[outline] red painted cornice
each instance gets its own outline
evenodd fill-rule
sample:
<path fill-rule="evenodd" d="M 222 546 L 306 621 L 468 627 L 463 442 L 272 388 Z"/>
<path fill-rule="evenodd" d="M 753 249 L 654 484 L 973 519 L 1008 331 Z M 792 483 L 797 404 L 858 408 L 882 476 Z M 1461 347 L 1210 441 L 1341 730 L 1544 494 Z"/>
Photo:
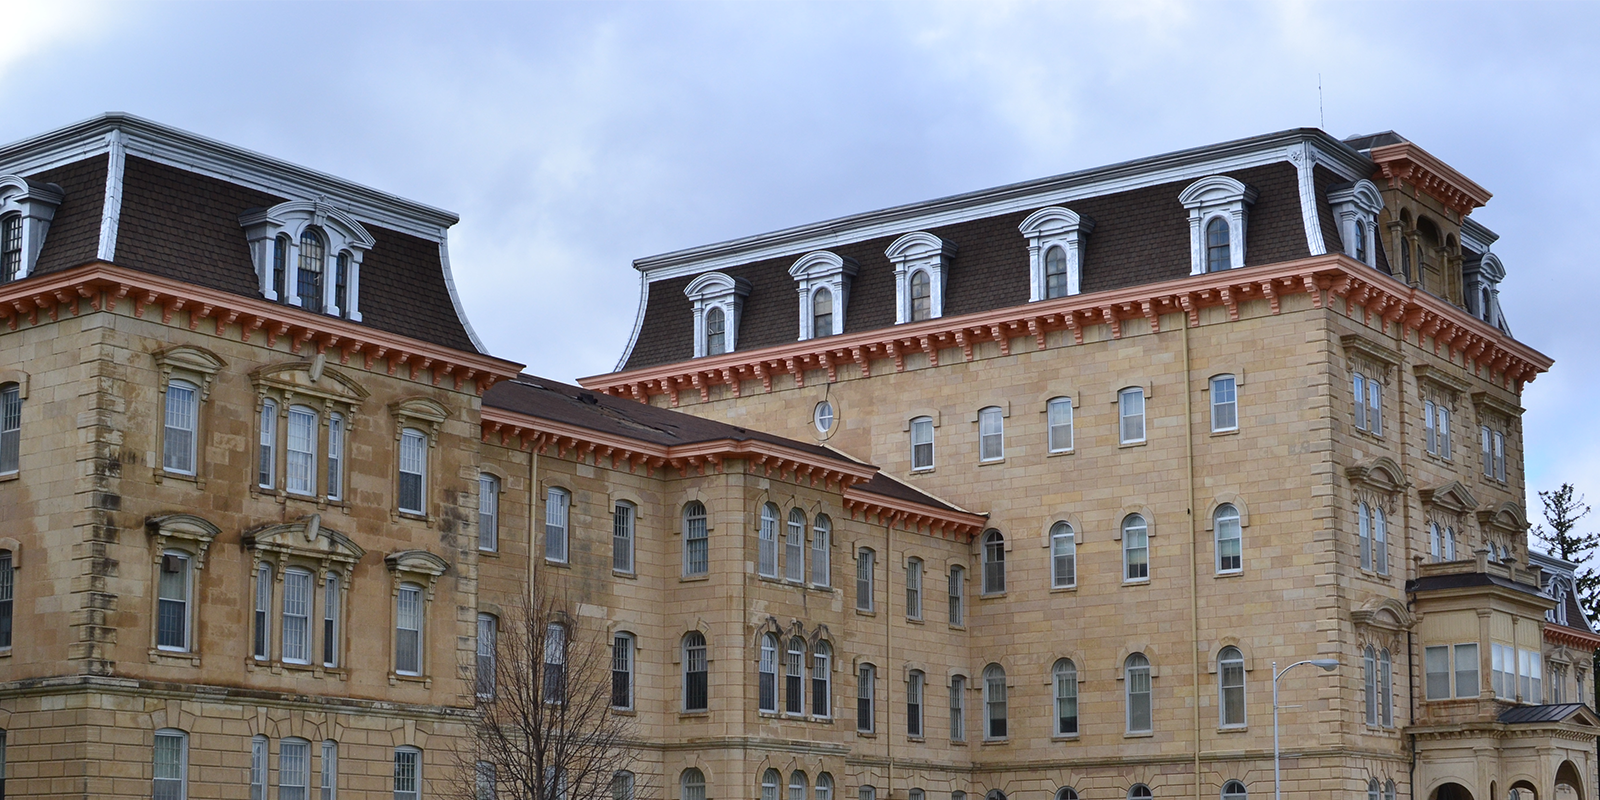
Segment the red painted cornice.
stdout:
<path fill-rule="evenodd" d="M 1047 332 L 1066 330 L 1081 344 L 1084 325 L 1109 324 L 1113 340 L 1122 338 L 1122 321 L 1143 318 L 1158 332 L 1161 314 L 1184 313 L 1191 328 L 1198 326 L 1201 307 L 1225 306 L 1230 320 L 1238 320 L 1238 304 L 1245 300 L 1268 299 L 1273 314 L 1279 314 L 1282 295 L 1309 293 L 1314 307 L 1342 307 L 1346 315 L 1401 324 L 1405 337 L 1420 346 L 1424 335 L 1432 338 L 1434 351 L 1515 391 L 1551 366 L 1552 360 L 1444 300 L 1378 272 L 1343 255 L 1328 255 L 1026 304 L 1001 309 L 763 348 L 584 378 L 578 382 L 588 389 L 646 402 L 651 395 L 669 395 L 675 407 L 681 392 L 695 390 L 705 402 L 713 385 L 726 384 L 737 398 L 742 380 L 761 379 L 764 391 L 770 392 L 774 375 L 789 374 L 803 388 L 805 370 L 826 369 L 831 383 L 840 365 L 854 363 L 869 378 L 872 359 L 893 359 L 896 372 L 905 370 L 905 355 L 922 351 L 937 367 L 941 348 L 960 348 L 964 360 L 972 361 L 974 344 L 993 340 L 1007 356 L 1014 337 L 1031 337 L 1037 349 L 1045 348 Z"/>
<path fill-rule="evenodd" d="M 1575 628 L 1546 622 L 1543 628 L 1543 637 L 1546 641 L 1559 645 L 1590 652 L 1600 649 L 1600 635 L 1589 633 Z"/>
<path fill-rule="evenodd" d="M 54 322 L 63 312 L 78 315 L 81 303 L 96 311 L 114 309 L 125 301 L 136 318 L 159 310 L 163 325 L 186 318 L 189 331 L 197 330 L 202 323 L 214 324 L 216 336 L 226 336 L 236 329 L 241 341 L 248 342 L 260 331 L 270 349 L 281 338 L 289 342 L 291 352 L 298 354 L 308 345 L 318 354 L 337 355 L 341 365 L 360 355 L 363 368 L 371 371 L 375 362 L 383 359 L 391 376 L 405 366 L 407 379 L 418 380 L 420 372 L 429 372 L 433 386 L 450 377 L 456 390 L 470 382 L 480 393 L 495 382 L 517 376 L 522 366 L 513 362 L 441 346 L 289 306 L 202 287 L 99 261 L 65 271 L 42 274 L 0 286 L 0 316 L 14 332 L 23 321 L 37 326 L 41 312 Z"/>
<path fill-rule="evenodd" d="M 1387 180 L 1391 189 L 1398 189 L 1402 181 L 1411 183 L 1463 217 L 1476 208 L 1486 205 L 1493 194 L 1410 141 L 1373 148 L 1368 153 L 1376 167 L 1373 179 Z"/>

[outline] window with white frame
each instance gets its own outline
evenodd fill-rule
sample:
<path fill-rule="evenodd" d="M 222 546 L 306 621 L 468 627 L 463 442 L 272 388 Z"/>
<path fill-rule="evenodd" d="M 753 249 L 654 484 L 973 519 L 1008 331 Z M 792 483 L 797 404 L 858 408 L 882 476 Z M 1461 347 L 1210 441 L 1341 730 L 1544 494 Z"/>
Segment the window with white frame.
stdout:
<path fill-rule="evenodd" d="M 1076 665 L 1069 658 L 1057 659 L 1052 668 L 1052 676 L 1054 707 L 1054 726 L 1053 735 L 1058 736 L 1070 736 L 1078 734 L 1078 675 Z"/>
<path fill-rule="evenodd" d="M 1387 531 L 1386 516 L 1382 508 L 1362 502 L 1357 505 L 1361 568 L 1373 570 L 1384 575 L 1388 574 Z"/>
<path fill-rule="evenodd" d="M 338 574 L 330 572 L 324 576 L 323 595 L 323 626 L 322 630 L 323 648 L 323 666 L 330 668 L 339 667 L 341 650 L 340 643 L 340 614 L 342 606 L 342 581 Z"/>
<path fill-rule="evenodd" d="M 1145 390 L 1140 387 L 1130 387 L 1119 390 L 1118 399 L 1119 431 L 1121 444 L 1134 444 L 1146 441 L 1145 410 Z"/>
<path fill-rule="evenodd" d="M 1048 400 L 1046 409 L 1048 448 L 1051 453 L 1070 452 L 1073 448 L 1073 403 L 1071 397 L 1059 397 Z"/>
<path fill-rule="evenodd" d="M 1237 387 L 1237 381 L 1235 375 L 1227 374 L 1211 377 L 1209 384 L 1212 432 L 1225 432 L 1239 430 Z"/>
<path fill-rule="evenodd" d="M 1247 790 L 1243 782 L 1238 780 L 1229 780 L 1224 784 L 1221 796 L 1221 800 L 1247 800 L 1248 794 Z"/>
<path fill-rule="evenodd" d="M 1370 180 L 1362 179 L 1355 182 L 1330 187 L 1327 196 L 1344 248 L 1344 254 L 1372 268 L 1376 268 L 1375 247 L 1371 246 L 1378 238 L 1377 217 L 1384 205 L 1381 194 L 1377 188 Z"/>
<path fill-rule="evenodd" d="M 1191 275 L 1244 267 L 1246 263 L 1245 252 L 1247 209 L 1258 197 L 1255 189 L 1234 179 L 1220 175 L 1203 178 L 1187 187 L 1178 198 L 1189 214 L 1191 249 Z"/>
<path fill-rule="evenodd" d="M 680 800 L 706 800 L 706 783 L 704 775 L 700 769 L 691 767 L 683 771 L 680 778 Z"/>
<path fill-rule="evenodd" d="M 906 568 L 906 614 L 908 618 L 915 620 L 922 620 L 923 612 L 923 561 L 918 558 L 912 558 L 907 561 Z"/>
<path fill-rule="evenodd" d="M 164 727 L 154 733 L 152 797 L 156 800 L 187 800 L 188 736 L 184 731 Z"/>
<path fill-rule="evenodd" d="M 278 800 L 306 800 L 310 783 L 310 742 L 294 736 L 280 740 L 279 751 L 279 771 Z"/>
<path fill-rule="evenodd" d="M 257 660 L 270 660 L 270 646 L 271 630 L 270 615 L 272 595 L 272 568 L 269 564 L 263 563 L 257 566 L 254 587 L 253 632 L 252 656 Z"/>
<path fill-rule="evenodd" d="M 758 665 L 758 710 L 774 714 L 778 712 L 778 697 L 777 680 L 779 652 L 777 636 L 770 633 L 762 635 Z"/>
<path fill-rule="evenodd" d="M 1385 648 L 1379 651 L 1379 670 L 1378 674 L 1380 719 L 1383 727 L 1388 728 L 1393 727 L 1393 671 L 1392 658 L 1389 650 Z"/>
<path fill-rule="evenodd" d="M 831 520 L 826 514 L 818 513 L 813 521 L 811 557 L 811 584 L 817 587 L 827 587 L 831 585 Z"/>
<path fill-rule="evenodd" d="M 327 479 L 327 496 L 329 500 L 336 501 L 343 499 L 344 492 L 342 487 L 344 476 L 346 423 L 344 415 L 338 412 L 329 414 L 328 427 Z"/>
<path fill-rule="evenodd" d="M 1245 680 L 1245 663 L 1242 653 L 1237 647 L 1229 646 L 1218 652 L 1217 665 L 1219 700 L 1219 726 L 1225 728 L 1242 727 L 1246 726 Z"/>
<path fill-rule="evenodd" d="M 785 713 L 791 715 L 801 715 L 805 712 L 804 691 L 804 665 L 807 647 L 803 639 L 798 636 L 792 636 L 788 639 L 784 662 L 784 685 Z"/>
<path fill-rule="evenodd" d="M 480 612 L 477 617 L 475 693 L 479 699 L 491 699 L 494 695 L 496 686 L 498 618 L 491 614 Z"/>
<path fill-rule="evenodd" d="M 492 552 L 498 550 L 500 480 L 490 473 L 480 473 L 478 483 L 479 494 L 478 525 L 478 550 Z"/>
<path fill-rule="evenodd" d="M 687 286 L 684 294 L 692 302 L 694 323 L 694 357 L 714 356 L 735 351 L 740 318 L 744 301 L 751 291 L 751 284 L 743 278 L 731 277 L 715 271 L 699 276 Z"/>
<path fill-rule="evenodd" d="M 998 461 L 1004 459 L 1004 412 L 1000 407 L 992 406 L 981 409 L 978 414 L 980 442 L 980 461 L 985 462 Z"/>
<path fill-rule="evenodd" d="M 1424 647 L 1425 676 L 1424 687 L 1426 700 L 1443 700 L 1453 698 L 1473 699 L 1479 696 L 1481 689 L 1479 675 L 1478 646 L 1476 642 L 1451 645 L 1430 646 Z"/>
<path fill-rule="evenodd" d="M 16 474 L 19 470 L 20 458 L 21 411 L 22 403 L 20 383 L 12 383 L 0 384 L 0 475 Z"/>
<path fill-rule="evenodd" d="M 18 213 L 9 213 L 0 218 L 0 283 L 10 282 L 15 279 L 22 270 L 23 240 L 22 214 Z"/>
<path fill-rule="evenodd" d="M 251 746 L 250 791 L 250 800 L 267 800 L 269 741 L 266 736 L 258 734 L 252 737 Z"/>
<path fill-rule="evenodd" d="M 1132 653 L 1126 659 L 1124 665 L 1125 698 L 1126 702 L 1126 730 L 1130 733 L 1147 733 L 1153 730 L 1153 714 L 1151 668 L 1149 660 L 1141 653 Z"/>
<path fill-rule="evenodd" d="M 282 657 L 285 663 L 308 664 L 311 658 L 311 633 L 310 626 L 313 591 L 313 578 L 309 571 L 299 568 L 291 568 L 284 571 L 284 591 L 281 626 L 282 634 Z"/>
<path fill-rule="evenodd" d="M 10 550 L 0 549 L 0 650 L 9 650 L 13 645 L 13 613 L 15 582 L 15 554 Z M 0 781 L 4 778 L 3 740 L 4 732 L 0 729 Z"/>
<path fill-rule="evenodd" d="M 410 746 L 396 747 L 394 754 L 393 783 L 393 800 L 421 800 L 422 773 L 421 766 L 421 750 Z"/>
<path fill-rule="evenodd" d="M 551 486 L 547 491 L 545 507 L 545 559 L 550 562 L 567 563 L 569 556 L 569 522 L 571 495 L 566 489 Z"/>
<path fill-rule="evenodd" d="M 165 394 L 165 415 L 163 449 L 163 467 L 166 471 L 186 475 L 195 475 L 199 412 L 199 388 L 187 381 L 171 380 Z"/>
<path fill-rule="evenodd" d="M 1124 563 L 1124 583 L 1148 581 L 1150 575 L 1148 525 L 1144 516 L 1140 514 L 1129 514 L 1124 519 L 1121 526 Z"/>
<path fill-rule="evenodd" d="M 785 577 L 789 582 L 800 583 L 804 581 L 806 576 L 805 563 L 805 535 L 807 524 L 806 514 L 798 508 L 792 508 L 788 516 L 785 541 Z"/>
<path fill-rule="evenodd" d="M 685 577 L 703 576 L 709 573 L 709 560 L 708 521 L 706 507 L 700 501 L 691 501 L 685 504 L 683 511 L 683 573 Z"/>
<path fill-rule="evenodd" d="M 860 664 L 857 673 L 857 731 L 864 733 L 872 733 L 875 729 L 875 667 L 871 664 Z"/>
<path fill-rule="evenodd" d="M 1353 401 L 1355 424 L 1356 428 L 1378 436 L 1383 435 L 1382 410 L 1382 382 L 1376 377 L 1357 371 L 1353 375 Z"/>
<path fill-rule="evenodd" d="M 931 417 L 924 416 L 911 419 L 910 425 L 911 467 L 913 471 L 927 470 L 934 468 L 934 425 Z"/>
<path fill-rule="evenodd" d="M 956 252 L 955 245 L 926 232 L 915 232 L 900 237 L 890 245 L 885 254 L 894 266 L 896 285 L 896 324 L 939 318 L 943 315 L 944 291 L 948 261 Z"/>
<path fill-rule="evenodd" d="M 983 594 L 988 595 L 1003 594 L 1006 590 L 1006 558 L 1004 537 L 998 530 L 990 530 L 984 534 L 982 541 L 983 577 Z"/>
<path fill-rule="evenodd" d="M 1000 664 L 989 664 L 983 672 L 984 686 L 984 698 L 985 738 L 991 740 L 999 740 L 1008 738 L 1008 696 L 1005 670 Z"/>
<path fill-rule="evenodd" d="M 807 800 L 808 788 L 809 784 L 804 771 L 796 770 L 791 773 L 788 786 L 789 790 L 788 796 L 788 800 Z"/>
<path fill-rule="evenodd" d="M 612 568 L 615 572 L 632 575 L 635 571 L 635 526 L 637 515 L 636 507 L 632 503 L 625 501 L 618 501 L 613 508 L 613 553 Z"/>
<path fill-rule="evenodd" d="M 811 652 L 811 682 L 812 716 L 818 718 L 831 718 L 831 674 L 832 654 L 831 647 L 826 641 L 819 641 L 813 645 Z"/>
<path fill-rule="evenodd" d="M 857 553 L 856 564 L 856 607 L 858 611 L 869 612 L 874 611 L 875 553 L 871 548 L 860 548 Z"/>
<path fill-rule="evenodd" d="M 1019 226 L 1019 232 L 1028 240 L 1030 269 L 1030 302 L 1080 294 L 1083 256 L 1088 235 L 1093 231 L 1095 221 L 1063 207 L 1046 207 L 1032 213 Z"/>
<path fill-rule="evenodd" d="M 318 416 L 314 410 L 305 406 L 291 406 L 288 415 L 286 457 L 287 474 L 286 487 L 289 492 L 301 495 L 311 495 L 316 493 L 316 460 Z"/>
<path fill-rule="evenodd" d="M 1485 477 L 1500 482 L 1506 482 L 1505 434 L 1502 430 L 1485 425 L 1481 429 L 1482 451 L 1482 463 Z"/>
<path fill-rule="evenodd" d="M 825 251 L 817 251 L 803 255 L 788 271 L 795 281 L 799 300 L 799 340 L 806 340 L 844 333 L 846 321 L 844 315 L 848 302 L 850 285 L 858 270 L 858 264 L 853 260 Z"/>
<path fill-rule="evenodd" d="M 762 507 L 758 533 L 758 574 L 763 577 L 777 578 L 779 573 L 779 552 L 778 533 L 780 512 L 776 504 L 766 503 Z"/>
<path fill-rule="evenodd" d="M 953 675 L 949 688 L 949 705 L 950 741 L 957 742 L 965 741 L 965 707 L 966 677 L 962 675 Z"/>
<path fill-rule="evenodd" d="M 162 554 L 159 565 L 157 635 L 157 648 L 165 651 L 184 652 L 191 650 L 192 644 L 193 567 L 191 554 L 170 549 Z"/>
<path fill-rule="evenodd" d="M 919 739 L 923 737 L 923 706 L 924 692 L 926 680 L 923 672 L 919 670 L 912 670 L 908 677 L 906 693 L 906 735 L 910 738 Z"/>
<path fill-rule="evenodd" d="M 1051 527 L 1050 535 L 1052 588 L 1061 589 L 1074 587 L 1076 583 L 1076 541 L 1074 528 L 1066 521 L 1058 521 Z"/>
<path fill-rule="evenodd" d="M 565 704 L 567 697 L 567 664 L 569 652 L 569 631 L 566 625 L 559 623 L 548 623 L 545 627 L 541 673 L 542 677 L 541 698 L 544 703 L 555 705 Z"/>
<path fill-rule="evenodd" d="M 708 711 L 709 693 L 707 643 L 704 635 L 697 631 L 691 631 L 684 638 L 682 644 L 682 655 L 684 682 L 683 710 L 687 712 Z"/>
<path fill-rule="evenodd" d="M 396 594 L 396 647 L 395 666 L 397 674 L 415 676 L 421 674 L 422 665 L 423 631 L 423 590 L 421 586 L 410 583 L 401 583 Z"/>
<path fill-rule="evenodd" d="M 1449 461 L 1452 457 L 1451 436 L 1451 410 L 1445 402 L 1429 397 L 1424 400 L 1423 417 L 1426 449 L 1429 454 L 1438 456 Z"/>
<path fill-rule="evenodd" d="M 1234 573 L 1242 570 L 1242 535 L 1241 516 L 1236 506 L 1226 503 L 1217 506 L 1213 516 L 1216 558 L 1216 569 L 1219 574 Z"/>
<path fill-rule="evenodd" d="M 1544 702 L 1544 695 L 1542 683 L 1542 657 L 1540 652 L 1518 649 L 1519 702 L 1536 704 Z"/>
<path fill-rule="evenodd" d="M 399 489 L 398 508 L 402 513 L 425 514 L 425 504 L 428 438 L 421 430 L 405 427 L 401 432 L 399 454 Z"/>
<path fill-rule="evenodd" d="M 1512 646 L 1498 643 L 1491 643 L 1491 686 L 1496 697 L 1506 699 L 1514 699 L 1517 691 L 1516 680 L 1516 650 Z"/>
<path fill-rule="evenodd" d="M 634 707 L 635 665 L 636 642 L 634 636 L 627 632 L 618 632 L 613 637 L 611 659 L 612 680 L 611 685 L 611 706 L 616 709 L 630 710 Z"/>
<path fill-rule="evenodd" d="M 964 625 L 964 588 L 965 572 L 964 568 L 958 565 L 952 565 L 949 572 L 947 589 L 948 621 L 950 625 L 959 627 Z"/>

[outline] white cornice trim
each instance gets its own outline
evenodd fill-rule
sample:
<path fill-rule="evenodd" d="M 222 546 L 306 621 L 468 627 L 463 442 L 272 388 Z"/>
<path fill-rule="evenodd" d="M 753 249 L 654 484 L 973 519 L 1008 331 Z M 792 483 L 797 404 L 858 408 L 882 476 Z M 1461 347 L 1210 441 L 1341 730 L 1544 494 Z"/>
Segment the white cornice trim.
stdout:
<path fill-rule="evenodd" d="M 122 133 L 125 153 L 294 200 L 326 196 L 362 220 L 433 241 L 445 241 L 446 231 L 460 219 L 454 213 L 389 194 L 324 173 L 125 113 L 112 112 L 0 147 L 0 173 L 31 174 L 111 150 L 113 131 Z"/>
<path fill-rule="evenodd" d="M 639 259 L 633 265 L 651 281 L 681 277 L 762 260 L 999 215 L 1043 206 L 1068 204 L 1077 200 L 1290 160 L 1291 151 L 1315 153 L 1317 162 L 1350 180 L 1369 176 L 1374 168 L 1369 160 L 1322 130 L 1302 128 L 1151 157 L 1107 166 L 829 220 Z"/>
<path fill-rule="evenodd" d="M 104 261 L 114 262 L 120 219 L 125 158 L 125 135 L 119 130 L 112 130 L 106 137 L 108 163 L 97 258 Z"/>
<path fill-rule="evenodd" d="M 613 371 L 618 372 L 623 371 L 637 344 L 641 332 L 649 297 L 649 277 L 641 272 L 640 277 L 640 288 L 635 320 L 629 340 Z"/>
<path fill-rule="evenodd" d="M 441 239 L 439 243 L 439 248 L 441 267 L 448 294 L 452 303 L 455 313 L 473 345 L 480 354 L 488 354 L 487 350 L 468 318 L 461 300 L 453 278 L 448 250 L 448 242 Z"/>

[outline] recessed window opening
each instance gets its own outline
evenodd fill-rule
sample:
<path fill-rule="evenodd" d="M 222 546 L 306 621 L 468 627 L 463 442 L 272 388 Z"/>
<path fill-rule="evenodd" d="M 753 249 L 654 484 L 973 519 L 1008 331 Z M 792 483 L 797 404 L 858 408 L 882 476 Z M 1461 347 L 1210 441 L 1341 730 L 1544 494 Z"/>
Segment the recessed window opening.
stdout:
<path fill-rule="evenodd" d="M 1047 298 L 1060 298 L 1068 295 L 1068 270 L 1066 253 L 1061 247 L 1050 247 L 1045 254 L 1045 289 Z"/>
<path fill-rule="evenodd" d="M 723 310 L 719 307 L 712 307 L 706 313 L 705 319 L 706 339 L 707 346 L 706 351 L 708 355 L 719 355 L 727 352 L 726 337 L 726 319 Z"/>
<path fill-rule="evenodd" d="M 812 309 L 813 313 L 812 328 L 813 339 L 832 335 L 834 331 L 833 313 L 833 295 L 827 288 L 818 288 L 812 296 Z"/>
<path fill-rule="evenodd" d="M 326 249 L 322 239 L 318 233 L 309 228 L 302 233 L 300 243 L 300 254 L 297 278 L 297 293 L 301 307 L 308 311 L 319 313 L 323 312 L 323 277 L 326 261 Z"/>
<path fill-rule="evenodd" d="M 1206 232 L 1206 260 L 1208 272 L 1220 272 L 1231 268 L 1230 239 L 1229 225 L 1223 217 L 1214 217 L 1207 223 Z"/>

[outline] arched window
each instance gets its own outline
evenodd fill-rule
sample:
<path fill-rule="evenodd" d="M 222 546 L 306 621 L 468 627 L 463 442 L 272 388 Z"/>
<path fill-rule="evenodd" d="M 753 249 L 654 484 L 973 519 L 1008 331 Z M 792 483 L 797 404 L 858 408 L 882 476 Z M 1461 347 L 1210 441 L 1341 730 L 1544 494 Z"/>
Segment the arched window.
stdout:
<path fill-rule="evenodd" d="M 1396 800 L 1396 785 L 1393 779 L 1386 781 L 1384 793 L 1384 800 Z"/>
<path fill-rule="evenodd" d="M 1131 514 L 1124 518 L 1122 525 L 1123 548 L 1125 571 L 1125 582 L 1142 581 L 1149 579 L 1149 561 L 1148 526 L 1144 517 L 1139 514 Z"/>
<path fill-rule="evenodd" d="M 685 504 L 683 512 L 683 571 L 685 576 L 696 576 L 709 574 L 709 562 L 707 515 L 705 506 L 700 501 L 691 501 Z"/>
<path fill-rule="evenodd" d="M 635 800 L 636 777 L 632 772 L 624 770 L 614 773 L 612 780 L 612 800 Z"/>
<path fill-rule="evenodd" d="M 1392 661 L 1389 649 L 1385 648 L 1379 652 L 1379 699 L 1381 723 L 1384 728 L 1393 727 Z"/>
<path fill-rule="evenodd" d="M 1218 573 L 1228 573 L 1242 571 L 1242 541 L 1241 518 L 1237 508 L 1231 504 L 1223 504 L 1218 506 L 1214 513 L 1213 521 L 1216 549 L 1216 568 Z"/>
<path fill-rule="evenodd" d="M 764 577 L 774 578 L 778 577 L 778 540 L 779 510 L 777 506 L 771 503 L 765 503 L 761 510 L 760 526 L 758 532 L 758 574 Z"/>
<path fill-rule="evenodd" d="M 306 800 L 310 780 L 310 741 L 296 737 L 289 737 L 280 741 L 279 750 L 279 779 L 278 796 L 279 800 Z"/>
<path fill-rule="evenodd" d="M 1220 272 L 1232 267 L 1230 248 L 1230 234 L 1228 222 L 1221 217 L 1215 217 L 1208 222 L 1206 229 L 1206 263 L 1208 272 Z"/>
<path fill-rule="evenodd" d="M 1376 655 L 1374 648 L 1369 645 L 1363 650 L 1363 673 L 1365 720 L 1368 725 L 1376 726 L 1378 722 L 1378 685 Z"/>
<path fill-rule="evenodd" d="M 421 758 L 422 750 L 412 746 L 399 746 L 394 751 L 393 786 L 393 800 L 421 800 L 422 794 Z"/>
<path fill-rule="evenodd" d="M 1367 790 L 1368 800 L 1382 800 L 1381 795 L 1381 784 L 1377 778 L 1370 778 Z"/>
<path fill-rule="evenodd" d="M 911 318 L 913 322 L 926 320 L 931 318 L 931 286 L 929 274 L 923 270 L 919 270 L 912 273 L 910 280 Z"/>
<path fill-rule="evenodd" d="M 958 565 L 951 565 L 947 583 L 947 604 L 948 624 L 955 626 L 964 626 L 964 568 Z"/>
<path fill-rule="evenodd" d="M 1127 730 L 1131 733 L 1139 733 L 1150 732 L 1153 728 L 1152 689 L 1150 664 L 1147 658 L 1140 653 L 1132 653 L 1125 659 L 1124 672 L 1127 716 Z"/>
<path fill-rule="evenodd" d="M 780 800 L 779 796 L 781 779 L 781 774 L 775 769 L 768 768 L 763 774 L 761 781 L 761 800 Z"/>
<path fill-rule="evenodd" d="M 10 649 L 13 645 L 13 604 L 15 579 L 13 551 L 0 549 L 0 649 Z M 4 779 L 4 730 L 0 728 L 0 780 Z"/>
<path fill-rule="evenodd" d="M 1076 585 L 1076 549 L 1075 534 L 1071 525 L 1064 521 L 1058 521 L 1051 528 L 1052 588 L 1070 588 Z"/>
<path fill-rule="evenodd" d="M 817 642 L 812 649 L 811 681 L 812 703 L 811 715 L 821 718 L 831 717 L 831 646 L 826 642 Z"/>
<path fill-rule="evenodd" d="M 564 703 L 566 699 L 566 671 L 569 643 L 568 629 L 565 625 L 558 623 L 547 624 L 543 644 L 542 673 L 543 677 L 542 694 L 544 702 L 554 704 Z"/>
<path fill-rule="evenodd" d="M 758 666 L 758 707 L 760 711 L 775 713 L 778 711 L 777 689 L 778 639 L 774 634 L 768 633 L 762 636 Z"/>
<path fill-rule="evenodd" d="M 1245 668 L 1243 656 L 1238 648 L 1230 646 L 1222 649 L 1218 654 L 1219 714 L 1219 723 L 1221 727 L 1242 727 L 1246 725 L 1245 680 Z"/>
<path fill-rule="evenodd" d="M 1068 270 L 1065 250 L 1059 247 L 1051 247 L 1045 252 L 1045 298 L 1060 298 L 1068 295 Z"/>
<path fill-rule="evenodd" d="M 1128 796 L 1129 800 L 1151 800 L 1153 794 L 1149 787 L 1143 784 L 1135 784 L 1130 788 Z"/>
<path fill-rule="evenodd" d="M 323 276 L 326 260 L 326 250 L 323 240 L 318 232 L 310 227 L 301 233 L 299 260 L 297 279 L 297 296 L 303 309 L 316 313 L 323 312 Z"/>
<path fill-rule="evenodd" d="M 1006 676 L 1003 667 L 997 664 L 990 664 L 984 669 L 985 738 L 990 739 L 1006 739 L 1008 731 L 1008 710 Z"/>
<path fill-rule="evenodd" d="M 1238 780 L 1229 780 L 1224 784 L 1221 796 L 1222 800 L 1247 800 L 1247 790 L 1244 784 Z"/>
<path fill-rule="evenodd" d="M 990 530 L 983 537 L 983 593 L 987 595 L 1002 593 L 1006 590 L 1005 557 L 1004 537 L 998 530 Z"/>
<path fill-rule="evenodd" d="M 191 383 L 174 379 L 169 382 L 165 397 L 165 410 L 163 448 L 163 468 L 168 471 L 188 475 L 196 474 L 196 443 L 198 428 L 198 410 L 199 388 Z"/>
<path fill-rule="evenodd" d="M 1363 263 L 1367 263 L 1367 244 L 1366 225 L 1358 223 L 1354 227 L 1355 232 L 1354 237 L 1354 245 L 1355 259 Z"/>
<path fill-rule="evenodd" d="M 351 258 L 349 252 L 340 252 L 336 260 L 334 302 L 339 314 L 344 317 L 349 317 L 348 286 Z"/>
<path fill-rule="evenodd" d="M 823 772 L 818 775 L 814 791 L 814 800 L 832 800 L 833 796 L 833 780 L 830 773 Z"/>
<path fill-rule="evenodd" d="M 875 720 L 875 666 L 871 664 L 861 664 L 858 669 L 857 682 L 857 721 L 858 731 L 869 733 L 874 732 Z"/>
<path fill-rule="evenodd" d="M 820 288 L 812 295 L 812 334 L 813 338 L 829 336 L 834 333 L 834 326 L 833 295 L 827 288 Z"/>
<path fill-rule="evenodd" d="M 831 585 L 831 519 L 825 514 L 818 513 L 813 521 L 813 533 L 811 553 L 811 582 L 814 586 L 826 587 Z"/>
<path fill-rule="evenodd" d="M 1058 736 L 1074 735 L 1078 733 L 1078 685 L 1076 665 L 1070 660 L 1063 658 L 1056 661 L 1052 669 L 1054 690 L 1055 722 L 1054 734 Z"/>
<path fill-rule="evenodd" d="M 1444 547 L 1444 560 L 1448 561 L 1452 561 L 1456 560 L 1456 534 L 1453 527 L 1445 527 L 1443 543 Z"/>
<path fill-rule="evenodd" d="M 988 792 L 985 797 L 985 800 L 1008 800 L 1006 795 L 1002 790 L 995 789 Z"/>
<path fill-rule="evenodd" d="M 611 667 L 612 672 L 611 697 L 612 708 L 631 710 L 634 705 L 635 667 L 636 640 L 632 634 L 627 632 L 617 632 L 613 636 Z"/>
<path fill-rule="evenodd" d="M 680 800 L 706 800 L 706 783 L 704 775 L 698 768 L 691 767 L 682 772 L 680 780 Z"/>
<path fill-rule="evenodd" d="M 796 770 L 791 773 L 788 786 L 789 787 L 788 800 L 807 800 L 808 786 L 807 778 L 804 772 Z"/>
<path fill-rule="evenodd" d="M 268 789 L 268 780 L 269 740 L 265 735 L 257 734 L 252 737 L 251 744 L 250 791 L 252 800 L 266 800 Z"/>
<path fill-rule="evenodd" d="M 784 658 L 785 676 L 785 713 L 796 715 L 803 714 L 805 710 L 804 695 L 804 664 L 807 647 L 803 639 L 797 635 L 789 638 Z"/>
<path fill-rule="evenodd" d="M 797 508 L 793 508 L 789 513 L 785 543 L 786 579 L 791 582 L 800 583 L 805 580 L 805 532 L 807 524 L 806 514 Z"/>
<path fill-rule="evenodd" d="M 1436 562 L 1441 560 L 1442 551 L 1441 532 L 1439 525 L 1434 522 L 1429 522 L 1428 526 L 1429 536 L 1429 551 L 1432 561 Z"/>
<path fill-rule="evenodd" d="M 683 696 L 684 711 L 708 711 L 708 669 L 707 644 L 704 635 L 697 631 L 692 631 L 684 636 L 682 645 L 683 651 L 684 696 Z"/>
<path fill-rule="evenodd" d="M 726 320 L 724 311 L 719 307 L 713 307 L 706 311 L 705 320 L 706 350 L 707 355 L 719 355 L 727 352 L 726 339 Z"/>
<path fill-rule="evenodd" d="M 182 800 L 187 797 L 187 734 L 181 730 L 167 728 L 155 731 L 153 753 L 153 797 L 159 800 Z"/>
<path fill-rule="evenodd" d="M 1072 787 L 1063 787 L 1055 794 L 1055 800 L 1080 800 L 1079 795 Z"/>
<path fill-rule="evenodd" d="M 13 474 L 19 472 L 20 436 L 20 424 L 22 400 L 18 383 L 0 384 L 0 475 Z"/>
<path fill-rule="evenodd" d="M 279 302 L 287 303 L 286 290 L 288 256 L 290 248 L 290 238 L 286 235 L 281 235 L 276 238 L 273 253 L 273 289 Z"/>
<path fill-rule="evenodd" d="M 1380 574 L 1386 575 L 1388 571 L 1386 521 L 1385 513 L 1381 507 L 1374 507 L 1372 521 L 1372 540 L 1374 568 Z"/>

